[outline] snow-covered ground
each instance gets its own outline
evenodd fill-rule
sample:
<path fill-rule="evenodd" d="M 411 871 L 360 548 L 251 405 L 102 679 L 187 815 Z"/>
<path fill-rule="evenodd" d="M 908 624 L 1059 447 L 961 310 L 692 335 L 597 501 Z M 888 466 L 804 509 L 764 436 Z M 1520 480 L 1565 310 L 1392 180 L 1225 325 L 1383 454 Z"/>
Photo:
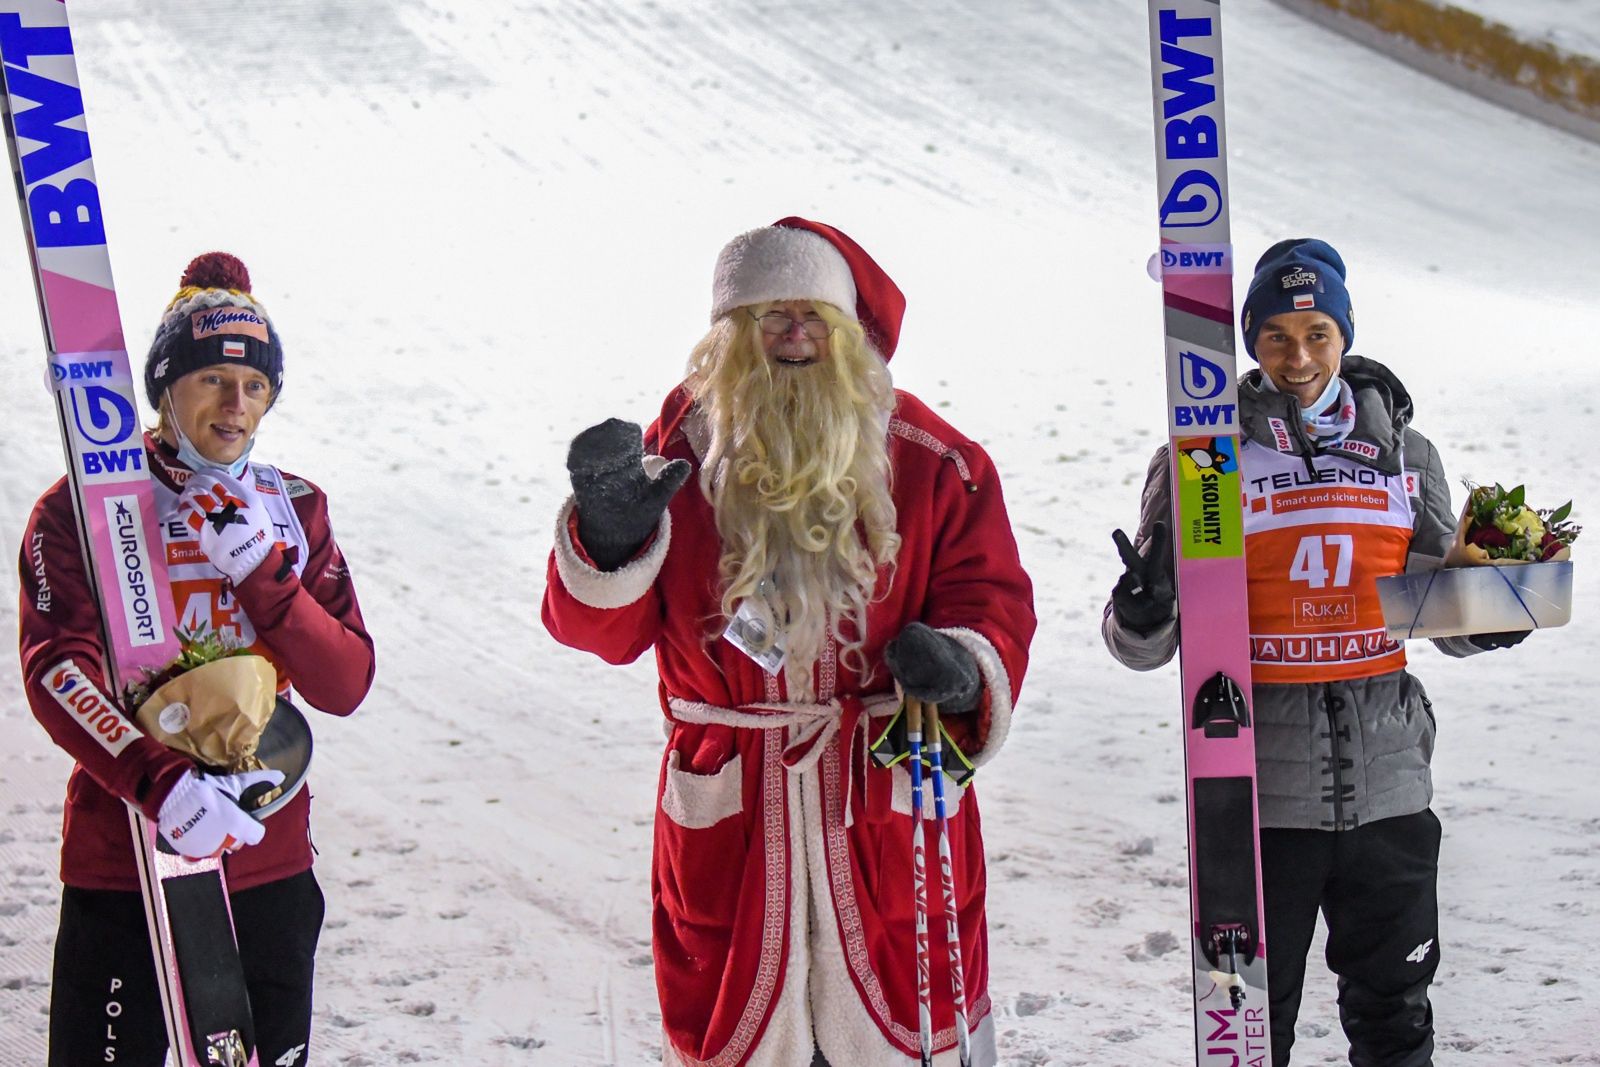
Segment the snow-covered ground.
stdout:
<path fill-rule="evenodd" d="M 1515 4 L 1501 0 L 1449 0 L 1450 4 L 1506 25 L 1527 41 L 1546 41 L 1568 51 L 1600 60 L 1600 0 L 1516 0 Z"/>
<path fill-rule="evenodd" d="M 136 361 L 186 259 L 213 246 L 241 253 L 288 346 L 289 383 L 259 453 L 324 485 L 379 648 L 379 682 L 359 715 L 318 721 L 315 830 L 330 913 L 319 963 L 318 1063 L 647 1064 L 658 1039 L 648 948 L 648 841 L 660 732 L 649 663 L 618 670 L 554 645 L 536 618 L 569 437 L 608 414 L 648 421 L 705 325 L 712 258 L 731 234 L 797 212 L 841 225 L 893 272 L 911 300 L 895 377 L 989 447 L 1002 472 L 1042 620 L 1011 746 L 981 782 L 991 854 L 992 991 L 1007 1065 L 1178 1064 L 1190 1057 L 1184 834 L 1174 671 L 1134 676 L 1109 660 L 1095 628 L 1118 562 L 1108 532 L 1133 521 L 1143 466 L 1162 432 L 1159 292 L 1143 269 L 1156 241 L 1146 31 L 1142 5 L 1111 1 L 983 6 L 952 0 L 779 3 L 763 0 L 463 4 L 388 0 L 242 5 L 76 0 L 72 10 L 116 273 Z M 1600 149 L 1411 73 L 1264 0 L 1228 0 L 1226 24 L 1235 239 L 1244 267 L 1275 238 L 1315 233 L 1345 253 L 1360 321 L 1357 350 L 1387 361 L 1417 394 L 1418 418 L 1454 476 L 1527 482 L 1532 498 L 1595 515 L 1600 267 L 1593 196 Z M 1443 1063 L 1594 1064 L 1600 1020 L 1600 825 L 1594 801 L 1597 580 L 1580 541 L 1574 623 L 1515 649 L 1456 663 L 1419 647 L 1412 659 L 1440 711 L 1436 806 L 1444 820 L 1442 968 L 1435 995 Z M 5 724 L 0 763 L 0 1065 L 42 1063 L 60 804 L 67 765 L 23 707 L 14 659 L 0 658 Z M 14 559 L 28 508 L 61 470 L 21 238 L 10 211 L 0 213 L 0 554 Z M 1331 980 L 1319 975 L 1308 992 L 1296 1063 L 1342 1062 Z"/>

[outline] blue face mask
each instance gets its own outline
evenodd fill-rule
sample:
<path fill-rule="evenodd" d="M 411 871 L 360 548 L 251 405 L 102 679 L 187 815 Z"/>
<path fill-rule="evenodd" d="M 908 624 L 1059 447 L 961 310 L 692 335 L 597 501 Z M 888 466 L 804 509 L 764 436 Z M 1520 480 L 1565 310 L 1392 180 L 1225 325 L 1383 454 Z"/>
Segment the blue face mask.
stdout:
<path fill-rule="evenodd" d="M 178 442 L 178 459 L 195 472 L 210 471 L 223 472 L 236 479 L 242 476 L 248 465 L 248 460 L 254 445 L 254 437 L 250 439 L 240 457 L 231 464 L 220 463 L 204 457 L 176 424 L 175 419 L 173 428 Z"/>

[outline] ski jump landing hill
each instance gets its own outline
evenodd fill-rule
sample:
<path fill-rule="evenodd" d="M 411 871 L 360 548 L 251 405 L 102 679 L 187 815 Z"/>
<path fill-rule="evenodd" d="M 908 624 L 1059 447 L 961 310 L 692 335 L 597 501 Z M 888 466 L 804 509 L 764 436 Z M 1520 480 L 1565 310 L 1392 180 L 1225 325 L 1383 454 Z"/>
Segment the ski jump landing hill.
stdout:
<path fill-rule="evenodd" d="M 1588 55 L 1550 40 L 1534 40 L 1522 27 L 1515 28 L 1463 7 L 1420 0 L 1277 0 L 1286 7 L 1425 72 L 1509 108 L 1600 143 L 1600 61 L 1591 42 Z"/>

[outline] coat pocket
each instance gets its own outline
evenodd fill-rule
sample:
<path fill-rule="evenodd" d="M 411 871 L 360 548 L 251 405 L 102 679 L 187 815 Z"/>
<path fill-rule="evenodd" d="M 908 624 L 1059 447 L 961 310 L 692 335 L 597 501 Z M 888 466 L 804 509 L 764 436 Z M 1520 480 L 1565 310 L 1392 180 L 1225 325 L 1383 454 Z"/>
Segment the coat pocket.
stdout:
<path fill-rule="evenodd" d="M 741 812 L 743 786 L 742 757 L 736 754 L 714 773 L 703 775 L 680 769 L 680 752 L 674 751 L 668 753 L 664 787 L 661 798 L 661 811 L 674 823 L 688 829 L 705 829 Z"/>

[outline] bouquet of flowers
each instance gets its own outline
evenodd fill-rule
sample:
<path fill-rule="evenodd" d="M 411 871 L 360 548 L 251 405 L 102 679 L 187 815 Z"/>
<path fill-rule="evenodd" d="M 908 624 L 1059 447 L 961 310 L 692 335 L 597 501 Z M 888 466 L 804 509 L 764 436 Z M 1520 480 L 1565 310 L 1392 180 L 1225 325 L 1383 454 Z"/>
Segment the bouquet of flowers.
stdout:
<path fill-rule="evenodd" d="M 193 757 L 206 766 L 231 773 L 260 769 L 263 763 L 255 756 L 259 740 L 272 716 L 276 701 L 277 672 L 269 661 L 238 647 L 213 630 L 177 630 L 181 653 L 164 668 L 148 673 L 142 683 L 128 686 L 125 706 L 137 708 L 134 720 L 152 737 Z"/>
<path fill-rule="evenodd" d="M 1570 547 L 1582 528 L 1569 521 L 1571 502 L 1554 509 L 1536 509 L 1526 505 L 1524 485 L 1508 490 L 1500 485 L 1479 486 L 1467 481 L 1469 495 L 1458 526 L 1455 542 L 1446 563 L 1452 565 L 1511 565 L 1567 560 L 1570 556 Z"/>

